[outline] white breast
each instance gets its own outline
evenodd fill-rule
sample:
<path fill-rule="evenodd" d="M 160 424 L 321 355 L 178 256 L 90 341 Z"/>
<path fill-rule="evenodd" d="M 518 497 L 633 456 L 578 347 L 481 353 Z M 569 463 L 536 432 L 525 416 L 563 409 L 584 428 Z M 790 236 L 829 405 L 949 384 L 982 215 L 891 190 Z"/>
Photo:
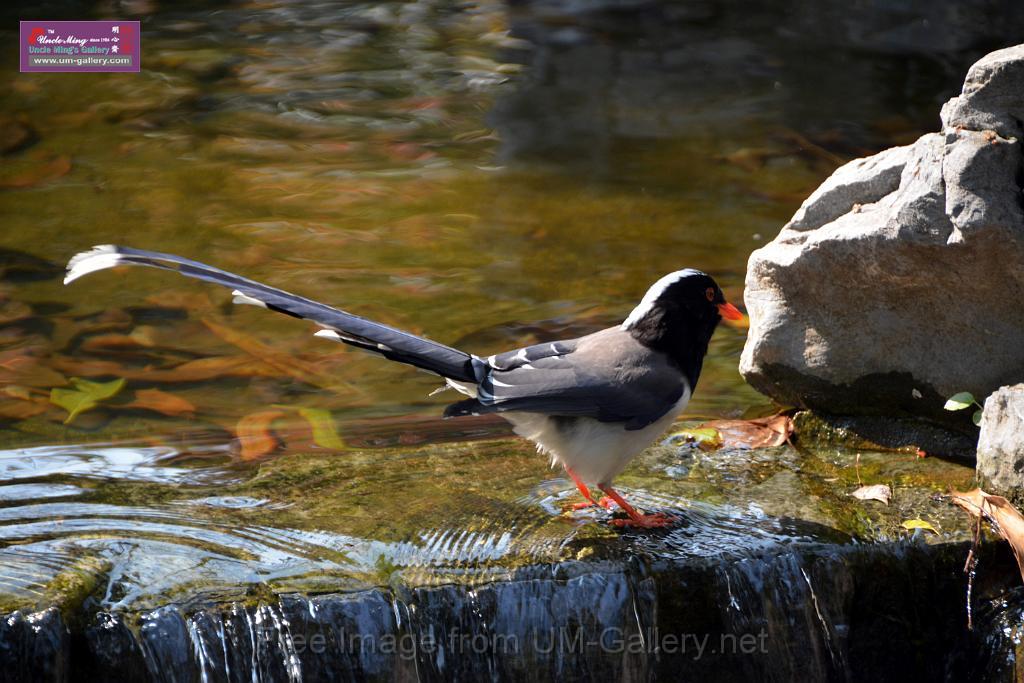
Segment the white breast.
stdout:
<path fill-rule="evenodd" d="M 557 463 L 570 467 L 586 484 L 607 485 L 639 454 L 665 432 L 685 408 L 690 398 L 690 392 L 687 388 L 681 397 L 666 414 L 653 423 L 639 430 L 626 430 L 621 424 L 601 422 L 591 418 L 553 418 L 544 414 L 512 412 L 500 414 L 513 425 L 516 434 L 535 442 L 539 451 L 552 456 L 552 467 Z"/>

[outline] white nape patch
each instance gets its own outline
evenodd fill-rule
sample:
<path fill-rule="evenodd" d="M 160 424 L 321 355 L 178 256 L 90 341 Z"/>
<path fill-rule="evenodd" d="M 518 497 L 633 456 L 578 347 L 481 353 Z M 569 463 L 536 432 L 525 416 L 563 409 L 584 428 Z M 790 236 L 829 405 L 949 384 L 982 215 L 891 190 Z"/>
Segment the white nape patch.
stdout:
<path fill-rule="evenodd" d="M 381 351 L 388 352 L 392 350 L 388 345 L 381 343 L 377 343 L 376 345 L 377 349 Z"/>
<path fill-rule="evenodd" d="M 328 329 L 323 329 L 314 333 L 314 336 L 329 339 L 335 341 L 341 342 L 342 338 L 340 334 L 334 330 Z"/>
<path fill-rule="evenodd" d="M 668 287 L 687 277 L 705 275 L 703 272 L 695 269 L 688 268 L 671 273 L 662 277 L 650 287 L 642 299 L 620 326 L 622 330 L 627 330 L 645 316 Z"/>
<path fill-rule="evenodd" d="M 264 308 L 267 308 L 266 303 L 255 298 L 247 295 L 238 290 L 233 290 L 232 292 L 234 304 L 247 305 L 252 305 Z"/>
<path fill-rule="evenodd" d="M 65 285 L 83 276 L 93 272 L 117 266 L 123 259 L 115 245 L 98 245 L 87 251 L 79 253 L 72 257 L 68 262 L 66 275 L 63 281 Z"/>

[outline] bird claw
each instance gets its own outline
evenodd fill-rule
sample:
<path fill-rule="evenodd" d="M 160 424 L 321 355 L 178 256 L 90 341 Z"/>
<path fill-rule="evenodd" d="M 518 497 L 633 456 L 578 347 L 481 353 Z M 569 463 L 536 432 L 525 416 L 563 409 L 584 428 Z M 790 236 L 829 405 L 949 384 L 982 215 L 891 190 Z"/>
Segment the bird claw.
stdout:
<path fill-rule="evenodd" d="M 607 510 L 610 509 L 614 502 L 611 498 L 605 496 L 596 501 L 586 501 L 573 504 L 571 509 L 578 510 L 586 509 L 596 505 Z"/>
<path fill-rule="evenodd" d="M 677 521 L 674 517 L 658 512 L 634 517 L 622 518 L 615 518 L 608 521 L 609 525 L 619 528 L 665 528 L 671 526 Z"/>

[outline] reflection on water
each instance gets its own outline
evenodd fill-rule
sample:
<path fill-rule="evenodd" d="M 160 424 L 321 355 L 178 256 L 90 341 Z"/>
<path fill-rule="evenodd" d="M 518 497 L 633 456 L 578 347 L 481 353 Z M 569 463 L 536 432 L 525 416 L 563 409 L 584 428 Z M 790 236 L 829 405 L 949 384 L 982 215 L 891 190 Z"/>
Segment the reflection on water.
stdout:
<path fill-rule="evenodd" d="M 58 279 L 67 256 L 96 243 L 121 243 L 194 257 L 484 355 L 540 340 L 584 334 L 619 321 L 655 278 L 687 265 L 713 272 L 730 299 L 739 300 L 747 254 L 771 238 L 808 192 L 843 160 L 910 139 L 933 124 L 934 109 L 993 34 L 976 32 L 938 55 L 854 41 L 823 51 L 814 32 L 783 31 L 766 12 L 707 4 L 628 3 L 576 13 L 556 3 L 335 2 L 120 4 L 143 15 L 145 69 L 140 75 L 18 75 L 9 55 L 0 76 L 0 208 L 6 224 L 0 236 L 0 541 L 3 606 L 89 594 L 106 606 L 143 604 L 162 596 L 237 595 L 263 583 L 278 589 L 379 585 L 395 574 L 427 583 L 468 576 L 496 576 L 524 563 L 595 558 L 634 552 L 704 559 L 830 536 L 831 518 L 811 529 L 779 518 L 811 514 L 796 504 L 810 484 L 760 469 L 796 466 L 793 451 L 729 475 L 729 465 L 659 460 L 626 473 L 624 487 L 638 504 L 677 512 L 685 523 L 661 536 L 616 535 L 587 512 L 564 516 L 572 489 L 523 443 L 487 441 L 508 432 L 494 420 L 439 421 L 447 396 L 429 397 L 437 379 L 314 339 L 306 324 L 228 303 L 231 295 L 163 273 L 111 271 L 62 288 Z M 690 416 L 729 416 L 770 409 L 735 372 L 745 331 L 724 326 L 714 338 Z M 49 401 L 52 388 L 70 389 L 74 378 L 127 381 L 115 396 L 74 417 Z M 107 4 L 67 3 L 71 18 L 104 14 Z M 776 501 L 771 514 L 750 506 L 749 484 Z M 725 487 L 710 486 L 700 473 L 722 469 Z"/>
<path fill-rule="evenodd" d="M 189 469 L 155 466 L 157 461 L 176 455 L 170 448 L 138 448 L 62 446 L 49 446 L 0 451 L 0 480 L 7 481 L 11 480 L 59 476 L 112 478 L 169 483 L 184 483 L 193 479 L 197 474 Z"/>

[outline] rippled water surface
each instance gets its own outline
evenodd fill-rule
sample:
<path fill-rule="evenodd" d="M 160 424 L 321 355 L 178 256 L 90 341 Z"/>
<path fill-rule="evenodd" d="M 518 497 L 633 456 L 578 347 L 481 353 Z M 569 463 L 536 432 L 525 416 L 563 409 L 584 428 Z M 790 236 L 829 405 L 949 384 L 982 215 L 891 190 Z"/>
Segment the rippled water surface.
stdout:
<path fill-rule="evenodd" d="M 4 605 L 89 594 L 108 607 L 192 595 L 234 596 L 252 589 L 384 584 L 397 569 L 421 582 L 499 572 L 524 563 L 600 556 L 612 531 L 583 512 L 564 516 L 572 487 L 497 420 L 440 421 L 447 394 L 430 397 L 436 378 L 313 338 L 309 324 L 230 304 L 230 293 L 155 271 L 103 272 L 64 288 L 59 281 L 67 257 L 96 243 L 117 243 L 183 254 L 482 355 L 537 341 L 576 336 L 617 323 L 660 275 L 689 265 L 710 271 L 739 303 L 747 254 L 772 238 L 806 195 L 844 160 L 908 141 L 937 124 L 935 113 L 975 54 L 927 55 L 838 40 L 830 50 L 775 28 L 772 18 L 697 4 L 617 14 L 564 14 L 552 4 L 408 2 L 128 4 L 144 23 L 142 74 L 18 75 L 10 52 L 3 68 L 0 269 L 0 562 Z M 622 488 L 641 505 L 677 510 L 687 522 L 658 540 L 660 551 L 711 556 L 832 533 L 783 523 L 691 475 L 694 464 L 669 453 L 628 471 Z M 735 372 L 745 329 L 725 326 L 716 335 L 687 419 L 764 413 L 772 410 Z M 51 389 L 74 389 L 74 380 L 125 381 L 114 396 L 74 416 L 51 401 Z M 758 486 L 797 462 L 789 450 L 770 465 L 750 463 Z M 82 4 L 55 10 L 101 18 L 107 5 Z M 627 550 L 649 542 L 626 534 Z"/>

